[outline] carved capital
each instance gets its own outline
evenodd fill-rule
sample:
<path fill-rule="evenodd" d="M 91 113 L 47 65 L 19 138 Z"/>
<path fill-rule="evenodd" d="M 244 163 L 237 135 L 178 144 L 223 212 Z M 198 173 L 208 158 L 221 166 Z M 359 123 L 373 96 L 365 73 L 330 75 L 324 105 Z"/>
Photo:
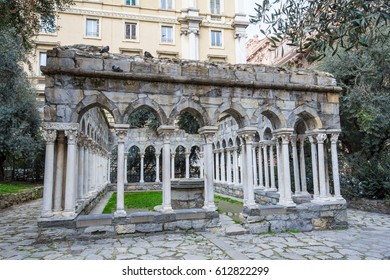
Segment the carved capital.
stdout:
<path fill-rule="evenodd" d="M 75 145 L 77 142 L 78 131 L 76 130 L 65 130 L 65 136 L 66 136 L 68 141 L 68 145 Z"/>
<path fill-rule="evenodd" d="M 55 141 L 57 137 L 57 131 L 55 130 L 50 129 L 48 130 L 43 130 L 43 134 L 44 140 L 45 140 L 47 144 L 54 144 Z"/>
<path fill-rule="evenodd" d="M 308 138 L 311 144 L 316 144 L 316 135 L 312 135 L 308 136 Z"/>
<path fill-rule="evenodd" d="M 335 133 L 331 134 L 331 142 L 332 144 L 336 144 L 338 140 L 339 134 L 340 133 Z"/>
<path fill-rule="evenodd" d="M 116 133 L 118 143 L 124 143 L 127 136 L 128 129 L 115 129 L 115 135 Z"/>
<path fill-rule="evenodd" d="M 281 134 L 282 144 L 285 145 L 287 144 L 288 145 L 290 141 L 290 134 Z"/>
<path fill-rule="evenodd" d="M 294 134 L 290 136 L 290 139 L 292 147 L 296 147 L 297 145 L 297 135 Z"/>
<path fill-rule="evenodd" d="M 327 138 L 327 134 L 323 133 L 319 133 L 316 137 L 318 144 L 323 144 Z"/>

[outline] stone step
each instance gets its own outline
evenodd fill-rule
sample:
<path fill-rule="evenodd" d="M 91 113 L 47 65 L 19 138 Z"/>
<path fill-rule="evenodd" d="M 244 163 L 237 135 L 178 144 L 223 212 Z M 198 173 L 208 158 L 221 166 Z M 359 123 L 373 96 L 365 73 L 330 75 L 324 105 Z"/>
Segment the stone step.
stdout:
<path fill-rule="evenodd" d="M 229 226 L 225 228 L 225 235 L 229 236 L 242 235 L 246 233 L 246 230 L 242 227 L 238 225 L 232 225 L 234 226 Z"/>

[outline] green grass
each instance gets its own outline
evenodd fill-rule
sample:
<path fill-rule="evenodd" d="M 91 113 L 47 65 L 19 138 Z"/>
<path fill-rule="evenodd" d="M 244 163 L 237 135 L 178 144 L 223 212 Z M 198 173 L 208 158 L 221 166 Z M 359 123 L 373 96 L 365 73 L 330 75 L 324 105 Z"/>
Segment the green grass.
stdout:
<path fill-rule="evenodd" d="M 17 193 L 30 189 L 37 186 L 37 185 L 28 184 L 18 183 L 0 183 L 0 194 L 4 194 Z"/>
<path fill-rule="evenodd" d="M 239 205 L 243 206 L 243 202 L 230 198 L 221 196 L 220 195 L 216 195 L 214 196 L 215 200 L 220 200 L 225 201 L 230 203 Z"/>
<path fill-rule="evenodd" d="M 124 205 L 125 209 L 139 209 L 146 208 L 151 212 L 155 206 L 162 204 L 162 192 L 125 192 L 124 197 Z M 116 212 L 116 204 L 117 196 L 114 192 L 109 200 L 103 211 L 103 214 L 108 214 Z"/>

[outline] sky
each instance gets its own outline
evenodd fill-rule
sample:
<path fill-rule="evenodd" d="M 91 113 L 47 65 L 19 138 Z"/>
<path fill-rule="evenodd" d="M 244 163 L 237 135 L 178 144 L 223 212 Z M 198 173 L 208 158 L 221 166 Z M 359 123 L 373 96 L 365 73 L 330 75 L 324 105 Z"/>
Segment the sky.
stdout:
<path fill-rule="evenodd" d="M 258 2 L 262 0 L 242 0 L 240 1 L 245 1 L 246 12 L 248 15 L 254 15 L 255 13 L 254 9 L 255 7 L 255 2 Z M 246 30 L 248 35 L 248 39 L 252 38 L 254 34 L 260 34 L 259 30 L 259 26 L 257 25 L 250 24 Z"/>

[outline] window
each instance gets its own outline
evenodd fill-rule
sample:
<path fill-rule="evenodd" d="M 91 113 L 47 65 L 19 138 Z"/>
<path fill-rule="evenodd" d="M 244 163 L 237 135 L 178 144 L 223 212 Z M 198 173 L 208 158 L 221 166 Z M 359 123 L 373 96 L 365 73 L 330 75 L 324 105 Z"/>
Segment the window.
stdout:
<path fill-rule="evenodd" d="M 164 43 L 173 43 L 173 27 L 169 26 L 162 26 L 161 29 L 161 42 Z"/>
<path fill-rule="evenodd" d="M 86 36 L 89 37 L 99 37 L 99 19 L 86 19 Z"/>
<path fill-rule="evenodd" d="M 210 0 L 210 10 L 212 14 L 220 14 L 221 12 L 221 5 L 220 0 Z"/>
<path fill-rule="evenodd" d="M 47 62 L 47 53 L 45 52 L 39 52 L 39 72 L 42 77 L 43 75 L 43 74 L 40 70 L 40 66 L 46 66 Z"/>
<path fill-rule="evenodd" d="M 137 38 L 137 24 L 135 23 L 130 23 L 126 22 L 125 25 L 125 39 L 128 40 L 136 40 Z"/>
<path fill-rule="evenodd" d="M 132 6 L 136 6 L 136 0 L 125 0 L 125 5 Z"/>
<path fill-rule="evenodd" d="M 55 33 L 56 29 L 56 21 L 54 16 L 50 17 L 41 17 L 40 22 L 40 32 L 43 33 Z"/>
<path fill-rule="evenodd" d="M 214 47 L 222 47 L 222 33 L 223 32 L 219 31 L 212 30 L 211 33 L 211 46 Z"/>
<path fill-rule="evenodd" d="M 161 9 L 173 9 L 173 0 L 161 0 Z"/>

